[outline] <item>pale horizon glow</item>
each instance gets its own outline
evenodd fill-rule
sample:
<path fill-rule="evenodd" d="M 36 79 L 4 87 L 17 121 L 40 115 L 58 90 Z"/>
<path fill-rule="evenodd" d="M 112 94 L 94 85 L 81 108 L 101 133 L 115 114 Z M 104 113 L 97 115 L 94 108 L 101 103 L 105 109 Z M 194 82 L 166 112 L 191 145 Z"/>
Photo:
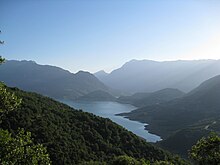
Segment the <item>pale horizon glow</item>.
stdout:
<path fill-rule="evenodd" d="M 0 49 L 0 54 L 7 59 L 20 60 L 31 60 L 35 61 L 39 64 L 43 64 L 57 66 L 75 73 L 80 70 L 88 71 L 92 73 L 102 70 L 109 72 L 120 67 L 125 63 L 133 59 L 142 60 L 168 61 L 183 60 L 220 59 L 220 0 L 187 0 L 181 1 L 171 0 L 139 1 L 131 0 L 127 1 L 121 0 L 113 0 L 99 1 L 101 0 L 65 1 L 58 0 L 50 1 L 29 1 L 23 0 L 19 1 L 7 0 L 2 0 L 0 4 L 1 15 L 0 16 L 0 29 L 2 33 L 0 36 L 0 40 L 4 40 L 5 44 Z"/>

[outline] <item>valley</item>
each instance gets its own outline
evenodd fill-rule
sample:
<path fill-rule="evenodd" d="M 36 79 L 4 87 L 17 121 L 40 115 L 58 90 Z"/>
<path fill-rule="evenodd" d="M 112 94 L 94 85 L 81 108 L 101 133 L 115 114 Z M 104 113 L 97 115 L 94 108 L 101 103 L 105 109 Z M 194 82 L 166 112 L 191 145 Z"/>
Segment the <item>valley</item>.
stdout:
<path fill-rule="evenodd" d="M 108 118 L 149 142 L 153 142 L 157 145 L 174 153 L 179 154 L 185 158 L 188 157 L 187 152 L 199 139 L 213 131 L 220 132 L 218 128 L 220 114 L 218 110 L 220 106 L 219 101 L 220 96 L 219 92 L 220 90 L 219 86 L 220 82 L 219 76 L 216 76 L 202 83 L 190 92 L 184 92 L 175 88 L 166 88 L 152 92 L 139 92 L 127 95 L 109 87 L 96 78 L 92 74 L 81 71 L 75 75 L 59 68 L 52 66 L 47 66 L 39 65 L 33 62 L 27 61 L 10 61 L 0 67 L 0 78 L 10 86 L 17 86 L 29 91 L 34 91 L 53 98 L 66 104 L 74 108 L 81 109 L 86 112 L 92 113 L 101 117 Z M 66 74 L 73 77 L 67 81 L 62 77 Z M 36 77 L 33 80 L 31 72 L 35 73 Z M 48 79 L 46 78 L 49 74 L 55 75 Z M 204 61 L 204 63 L 211 63 L 214 61 Z M 70 90 L 66 90 L 66 87 L 71 87 Z M 44 75 L 40 74 L 44 69 Z M 50 85 L 46 88 L 45 83 Z M 27 78 L 22 80 L 22 76 Z M 181 141 L 185 141 L 184 145 Z M 30 71 L 29 67 L 33 68 Z M 103 76 L 103 73 L 98 74 Z M 8 73 L 6 77 L 6 70 Z M 202 61 L 196 61 L 199 63 Z M 42 81 L 36 81 L 42 79 Z M 96 84 L 95 86 L 90 84 Z"/>
<path fill-rule="evenodd" d="M 128 130 L 141 137 L 145 139 L 149 142 L 156 142 L 162 140 L 159 136 L 151 134 L 146 130 L 145 129 L 145 125 L 147 125 L 146 123 L 142 123 L 135 121 L 130 120 L 121 116 L 116 115 L 116 114 L 121 113 L 129 112 L 137 108 L 133 106 L 128 104 L 123 104 L 115 102 L 105 101 L 75 101 L 61 100 L 57 100 L 59 101 L 77 109 L 80 109 L 86 112 L 92 113 L 101 117 L 108 118 L 112 120 L 114 122 L 122 126 Z"/>
<path fill-rule="evenodd" d="M 0 0 L 0 138 L 0 165 L 220 165 L 220 18 L 220 0 L 83 0 L 40 0 L 36 1 L 20 0 Z"/>

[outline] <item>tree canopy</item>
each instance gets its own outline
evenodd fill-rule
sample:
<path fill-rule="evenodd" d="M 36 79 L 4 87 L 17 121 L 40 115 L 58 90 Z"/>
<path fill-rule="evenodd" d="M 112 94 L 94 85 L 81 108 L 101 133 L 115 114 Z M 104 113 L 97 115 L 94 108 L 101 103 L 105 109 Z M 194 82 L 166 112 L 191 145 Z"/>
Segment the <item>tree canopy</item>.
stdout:
<path fill-rule="evenodd" d="M 197 163 L 197 164 L 202 165 L 207 165 L 207 164 L 211 165 L 215 165 L 220 164 L 220 136 L 214 133 L 211 134 L 211 135 L 206 138 L 204 137 L 197 142 L 192 148 L 189 154 L 189 157 Z"/>
<path fill-rule="evenodd" d="M 0 164 L 4 165 L 11 164 L 15 165 L 18 164 L 31 164 L 35 165 L 42 164 L 48 165 L 52 163 L 51 162 L 48 154 L 46 149 L 43 145 L 39 144 L 34 144 L 31 138 L 31 133 L 29 132 L 25 132 L 24 129 L 20 129 L 16 130 L 17 134 L 13 135 L 8 130 L 0 129 Z M 14 93 L 8 92 L 6 87 L 1 81 L 0 84 L 0 124 L 5 115 L 11 111 L 16 110 L 21 103 L 21 99 L 18 98 Z M 4 61 L 4 57 L 3 59 L 0 55 L 0 63 L 1 65 Z"/>

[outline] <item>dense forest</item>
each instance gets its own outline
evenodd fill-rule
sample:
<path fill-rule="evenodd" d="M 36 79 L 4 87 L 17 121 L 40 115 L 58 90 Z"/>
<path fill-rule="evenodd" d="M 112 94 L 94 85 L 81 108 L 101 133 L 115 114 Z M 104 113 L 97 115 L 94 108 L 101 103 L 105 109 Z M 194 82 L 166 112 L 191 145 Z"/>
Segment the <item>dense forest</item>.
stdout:
<path fill-rule="evenodd" d="M 58 102 L 46 97 L 33 93 L 24 92 L 16 88 L 12 88 L 8 91 L 16 93 L 14 94 L 23 100 L 19 108 L 19 109 L 10 112 L 2 119 L 1 128 L 7 129 L 12 133 L 19 128 L 24 128 L 25 131 L 31 131 L 34 142 L 42 144 L 47 147 L 47 150 L 54 165 L 55 164 L 75 164 L 90 161 L 99 161 L 99 162 L 112 160 L 114 157 L 122 155 L 127 155 L 134 158 L 147 160 L 154 163 L 157 160 L 166 160 L 175 164 L 187 164 L 178 157 L 173 155 L 158 148 L 133 134 L 122 127 L 114 123 L 108 119 L 101 118 L 89 113 L 76 110 L 64 104 Z"/>

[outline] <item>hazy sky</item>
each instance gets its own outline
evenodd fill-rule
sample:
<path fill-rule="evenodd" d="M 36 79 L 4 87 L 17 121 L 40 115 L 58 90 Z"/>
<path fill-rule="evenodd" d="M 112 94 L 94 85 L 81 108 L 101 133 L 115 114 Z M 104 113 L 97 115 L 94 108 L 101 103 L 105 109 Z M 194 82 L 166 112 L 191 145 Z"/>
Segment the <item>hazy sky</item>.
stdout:
<path fill-rule="evenodd" d="M 0 28 L 2 32 L 0 39 L 5 41 L 5 45 L 0 47 L 0 54 L 8 59 L 29 60 L 33 60 L 41 64 L 49 64 L 59 66 L 74 72 L 81 70 L 86 70 L 93 72 L 103 69 L 109 71 L 120 66 L 124 63 L 132 59 L 170 60 L 181 59 L 220 59 L 220 0 L 74 0 L 13 0 L 0 0 Z"/>

